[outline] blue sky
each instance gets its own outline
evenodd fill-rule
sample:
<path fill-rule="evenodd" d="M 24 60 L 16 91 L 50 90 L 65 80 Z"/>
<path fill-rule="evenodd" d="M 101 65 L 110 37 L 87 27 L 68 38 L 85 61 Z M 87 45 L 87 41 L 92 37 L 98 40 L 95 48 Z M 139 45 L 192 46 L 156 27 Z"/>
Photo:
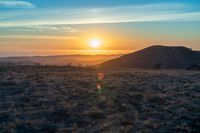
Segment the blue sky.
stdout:
<path fill-rule="evenodd" d="M 60 1 L 54 0 L 26 0 L 26 1 L 31 3 L 35 5 L 37 5 L 37 7 L 44 7 L 67 6 L 74 6 L 72 7 L 81 6 L 91 7 L 108 6 L 115 6 L 122 5 L 139 4 L 143 4 L 160 3 L 164 3 L 162 2 L 169 3 L 185 3 L 196 4 L 200 3 L 199 0 L 114 0 L 110 1 L 106 0 L 58 0 Z"/>
<path fill-rule="evenodd" d="M 37 50 L 41 49 L 40 45 L 43 45 L 42 50 L 49 46 L 46 44 L 50 42 L 53 50 L 53 42 L 57 45 L 59 50 L 63 48 L 58 45 L 66 45 L 65 49 L 79 49 L 74 44 L 81 45 L 69 39 L 75 38 L 80 40 L 80 38 L 86 38 L 89 36 L 102 36 L 105 38 L 111 38 L 115 40 L 116 47 L 107 47 L 107 49 L 126 49 L 133 50 L 142 48 L 155 43 L 174 45 L 178 45 L 179 44 L 200 50 L 200 45 L 199 47 L 200 40 L 198 36 L 200 33 L 200 0 L 113 0 L 111 1 L 105 0 L 31 0 L 0 0 L 0 57 L 1 55 L 1 50 L 12 52 L 12 48 L 27 50 L 33 49 Z M 58 38 L 53 41 L 50 41 L 52 36 Z M 66 44 L 65 44 L 58 39 L 64 40 Z"/>
<path fill-rule="evenodd" d="M 161 0 L 142 0 L 138 1 L 134 0 L 119 0 L 111 1 L 103 0 L 99 1 L 95 0 L 58 0 L 29 0 L 25 1 L 21 0 L 0 0 L 0 26 L 11 26 L 32 25 L 55 24 L 74 24 L 97 23 L 105 23 L 128 22 L 165 21 L 200 21 L 200 6 L 198 5 L 200 2 L 196 0 L 180 0 L 169 0 L 165 1 Z"/>

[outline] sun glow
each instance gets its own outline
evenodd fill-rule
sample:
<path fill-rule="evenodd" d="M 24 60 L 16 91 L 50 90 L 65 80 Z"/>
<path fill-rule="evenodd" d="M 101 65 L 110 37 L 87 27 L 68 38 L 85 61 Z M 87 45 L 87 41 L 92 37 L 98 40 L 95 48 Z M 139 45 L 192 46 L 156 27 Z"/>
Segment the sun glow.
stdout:
<path fill-rule="evenodd" d="M 89 39 L 89 43 L 92 48 L 95 49 L 99 48 L 102 44 L 102 41 L 99 39 L 94 38 L 90 40 Z"/>

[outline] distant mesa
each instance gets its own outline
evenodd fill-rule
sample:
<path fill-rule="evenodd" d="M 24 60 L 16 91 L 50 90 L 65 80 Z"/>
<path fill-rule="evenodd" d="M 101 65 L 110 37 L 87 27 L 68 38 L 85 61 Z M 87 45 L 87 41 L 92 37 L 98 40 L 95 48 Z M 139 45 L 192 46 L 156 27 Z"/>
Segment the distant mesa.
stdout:
<path fill-rule="evenodd" d="M 104 62 L 105 63 L 100 64 L 101 67 L 108 68 L 150 68 L 148 69 L 157 68 L 176 69 L 196 69 L 200 70 L 200 52 L 198 51 L 193 51 L 190 49 L 185 47 L 179 46 L 176 47 L 168 46 L 155 45 L 136 52 L 121 56 L 121 57 Z"/>

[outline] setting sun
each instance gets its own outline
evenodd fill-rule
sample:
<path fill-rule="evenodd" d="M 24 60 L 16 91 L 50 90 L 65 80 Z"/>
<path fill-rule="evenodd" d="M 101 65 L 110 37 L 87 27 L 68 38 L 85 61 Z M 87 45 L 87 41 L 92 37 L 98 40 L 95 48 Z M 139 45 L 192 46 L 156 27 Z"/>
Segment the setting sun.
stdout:
<path fill-rule="evenodd" d="M 96 49 L 100 47 L 102 43 L 103 42 L 99 39 L 94 38 L 90 40 L 89 39 L 89 43 L 92 48 Z"/>

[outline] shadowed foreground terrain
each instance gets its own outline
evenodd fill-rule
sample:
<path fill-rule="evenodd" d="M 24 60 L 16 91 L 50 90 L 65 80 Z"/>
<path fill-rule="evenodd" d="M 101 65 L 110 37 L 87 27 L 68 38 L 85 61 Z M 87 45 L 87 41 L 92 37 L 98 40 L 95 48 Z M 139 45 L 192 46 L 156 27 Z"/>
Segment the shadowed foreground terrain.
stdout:
<path fill-rule="evenodd" d="M 95 85 L 97 81 L 97 69 L 87 68 L 60 67 L 40 66 L 17 66 L 15 67 L 0 67 L 0 132 L 46 132 L 50 133 L 57 132 L 109 132 L 113 133 L 122 132 L 200 132 L 200 72 L 196 71 L 174 70 L 139 70 L 135 69 L 117 70 L 104 70 L 105 76 L 103 83 L 105 91 L 102 95 L 95 92 Z"/>

